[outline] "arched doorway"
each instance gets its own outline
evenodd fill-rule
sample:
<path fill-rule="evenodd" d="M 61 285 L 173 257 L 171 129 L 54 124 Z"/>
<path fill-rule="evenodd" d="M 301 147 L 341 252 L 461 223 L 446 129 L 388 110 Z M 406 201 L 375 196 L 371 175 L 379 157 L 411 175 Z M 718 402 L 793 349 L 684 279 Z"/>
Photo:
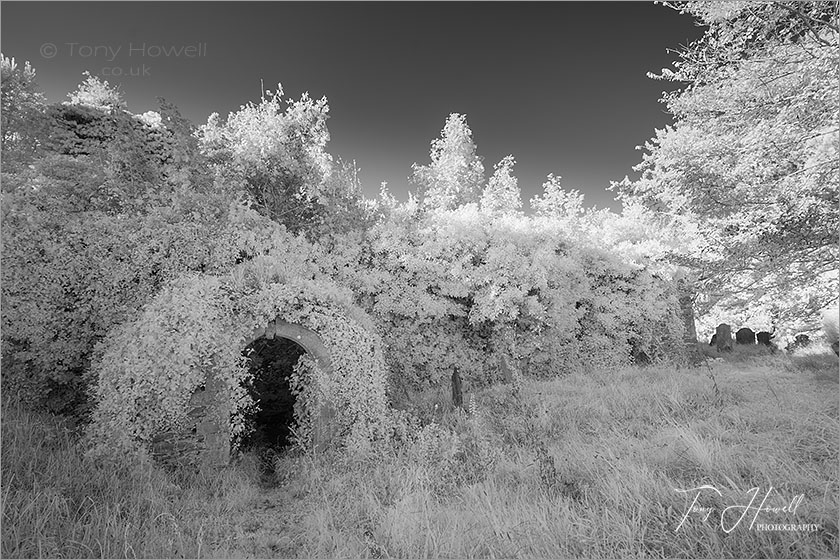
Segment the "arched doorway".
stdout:
<path fill-rule="evenodd" d="M 377 338 L 363 327 L 337 313 L 333 315 L 315 316 L 318 320 L 307 321 L 307 326 L 277 318 L 240 339 L 239 352 L 261 339 L 287 339 L 303 349 L 309 359 L 302 378 L 297 380 L 301 392 L 296 399 L 299 417 L 294 417 L 294 424 L 300 423 L 303 447 L 318 452 L 324 451 L 332 443 L 347 437 L 369 437 L 370 422 L 384 413 L 386 407 L 384 359 L 378 349 Z M 243 440 L 231 438 L 231 421 L 234 402 L 230 400 L 232 393 L 220 376 L 208 375 L 204 386 L 191 397 L 190 408 L 196 410 L 197 430 L 193 431 L 199 446 L 202 465 L 209 467 L 222 467 L 229 464 L 232 454 L 242 450 Z M 320 332 L 331 338 L 330 348 L 340 357 L 336 367 Z M 236 419 L 239 426 L 246 410 L 238 409 Z M 246 433 L 240 432 L 240 438 L 247 437 Z"/>
<path fill-rule="evenodd" d="M 92 366 L 96 376 L 96 405 L 88 431 L 97 454 L 121 454 L 127 449 L 148 454 L 160 463 L 174 468 L 225 469 L 248 433 L 244 420 L 254 400 L 248 398 L 242 385 L 250 379 L 247 362 L 242 359 L 242 350 L 259 339 L 289 339 L 307 352 L 300 371 L 293 376 L 297 402 L 279 406 L 280 414 L 293 415 L 302 447 L 313 452 L 363 445 L 365 440 L 374 438 L 387 410 L 385 391 L 387 373 L 379 335 L 372 321 L 334 289 L 327 298 L 318 294 L 330 283 L 285 283 L 262 281 L 258 273 L 256 291 L 243 289 L 240 276 L 183 278 L 154 298 L 142 316 L 123 325 L 108 338 L 104 352 Z M 275 423 L 288 433 L 290 421 L 253 420 L 264 425 Z M 280 444 L 285 434 L 267 432 Z M 286 371 L 276 377 L 287 378 Z"/>
<path fill-rule="evenodd" d="M 253 380 L 251 387 L 247 387 L 258 407 L 258 411 L 250 420 L 255 430 L 252 435 L 241 443 L 240 449 L 244 451 L 249 448 L 278 450 L 289 443 L 290 430 L 295 422 L 294 411 L 295 399 L 291 392 L 288 380 L 298 359 L 304 354 L 308 354 L 321 369 L 331 372 L 331 362 L 329 354 L 319 334 L 298 324 L 290 323 L 278 318 L 265 327 L 254 331 L 243 351 L 249 358 Z M 318 447 L 322 446 L 330 436 L 327 426 L 332 415 L 329 406 L 321 406 L 318 410 L 310 411 L 315 420 L 313 442 Z"/>
<path fill-rule="evenodd" d="M 265 456 L 267 451 L 279 452 L 290 444 L 294 419 L 295 398 L 290 387 L 289 378 L 297 361 L 306 351 L 302 346 L 287 338 L 278 337 L 271 339 L 262 337 L 255 340 L 243 349 L 243 354 L 248 358 L 250 378 L 244 386 L 257 407 L 246 415 L 245 420 L 249 432 L 242 442 L 240 448 L 243 452 L 254 451 L 260 456 Z"/>

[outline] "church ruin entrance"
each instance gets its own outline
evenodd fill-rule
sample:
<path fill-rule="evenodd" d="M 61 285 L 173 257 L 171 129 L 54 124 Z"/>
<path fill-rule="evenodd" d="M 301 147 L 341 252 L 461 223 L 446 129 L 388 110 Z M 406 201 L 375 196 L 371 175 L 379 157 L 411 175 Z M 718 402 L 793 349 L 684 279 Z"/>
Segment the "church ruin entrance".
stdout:
<path fill-rule="evenodd" d="M 257 409 L 245 417 L 246 425 L 253 430 L 242 441 L 240 449 L 244 452 L 254 451 L 258 458 L 266 459 L 290 445 L 291 429 L 294 424 L 294 412 L 295 398 L 290 389 L 289 378 L 298 359 L 306 353 L 305 349 L 293 341 L 286 338 L 275 338 L 258 338 L 243 349 L 243 354 L 249 358 L 249 367 L 252 379 L 244 385 L 250 396 L 257 405 Z M 259 464 L 264 474 L 274 468 L 269 460 L 267 464 Z"/>

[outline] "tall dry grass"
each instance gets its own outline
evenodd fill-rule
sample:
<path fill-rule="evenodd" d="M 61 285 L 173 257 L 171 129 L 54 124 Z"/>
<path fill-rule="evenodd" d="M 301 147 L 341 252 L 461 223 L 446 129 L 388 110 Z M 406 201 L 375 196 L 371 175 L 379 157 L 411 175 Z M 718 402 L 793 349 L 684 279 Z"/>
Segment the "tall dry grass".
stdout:
<path fill-rule="evenodd" d="M 309 509 L 299 538 L 307 556 L 452 557 L 835 557 L 837 553 L 838 479 L 838 430 L 837 381 L 817 381 L 809 372 L 737 363 L 716 363 L 705 370 L 639 369 L 578 375 L 550 382 L 528 383 L 518 400 L 498 389 L 482 392 L 475 416 L 461 415 L 461 433 L 491 441 L 499 453 L 483 479 L 441 493 L 429 471 L 434 469 L 404 455 L 357 466 L 317 467 L 316 473 L 330 484 L 317 485 L 316 499 L 323 507 Z M 720 528 L 720 511 L 731 505 L 747 505 L 753 487 L 759 487 L 759 501 L 770 491 L 767 505 L 779 507 L 802 493 L 802 502 L 794 514 L 761 513 L 758 522 L 817 525 L 814 531 L 761 531 L 749 527 L 752 514 L 729 533 Z M 706 522 L 694 513 L 677 529 L 694 495 L 676 491 L 713 484 L 723 495 L 702 491 L 699 505 L 717 510 Z M 540 461 L 539 445 L 546 447 L 555 471 L 547 474 Z M 735 519 L 724 519 L 728 530 Z"/>
<path fill-rule="evenodd" d="M 754 356 L 735 355 L 689 370 L 657 366 L 580 374 L 545 382 L 526 381 L 520 389 L 505 385 L 467 394 L 468 411 L 452 409 L 440 391 L 415 398 L 418 415 L 430 422 L 409 441 L 378 448 L 373 456 L 288 454 L 276 460 L 277 487 L 261 488 L 252 456 L 218 476 L 181 479 L 145 466 L 116 471 L 88 463 L 75 448 L 72 438 L 55 420 L 34 417 L 11 405 L 3 406 L 3 556 L 62 557 L 493 557 L 696 557 L 817 558 L 838 556 L 838 367 L 836 356 L 790 357 L 783 354 Z M 814 530 L 761 530 L 751 525 L 754 509 L 728 533 L 720 527 L 720 511 L 729 506 L 746 505 L 757 486 L 760 500 L 770 491 L 766 506 L 779 507 L 802 495 L 795 512 L 760 512 L 758 522 L 812 525 Z M 680 526 L 694 493 L 679 492 L 709 484 L 721 492 L 701 491 L 697 504 L 712 513 L 691 512 Z M 723 520 L 727 530 L 737 521 L 736 508 Z"/>
<path fill-rule="evenodd" d="M 73 429 L 57 418 L 29 412 L 20 404 L 4 398 L 2 404 L 2 503 L 2 558 L 151 558 L 200 557 L 224 552 L 223 542 L 227 535 L 229 513 L 249 502 L 259 493 L 253 477 L 241 471 L 230 471 L 213 476 L 191 475 L 179 476 L 163 472 L 149 465 L 102 464 L 89 460 L 78 447 Z"/>

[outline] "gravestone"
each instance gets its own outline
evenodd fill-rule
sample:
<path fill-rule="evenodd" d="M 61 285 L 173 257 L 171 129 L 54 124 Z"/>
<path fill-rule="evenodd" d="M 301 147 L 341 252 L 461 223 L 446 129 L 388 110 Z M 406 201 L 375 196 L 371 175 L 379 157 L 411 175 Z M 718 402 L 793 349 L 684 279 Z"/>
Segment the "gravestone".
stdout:
<path fill-rule="evenodd" d="M 732 350 L 733 344 L 730 324 L 722 323 L 716 327 L 716 344 L 718 352 L 728 352 Z"/>

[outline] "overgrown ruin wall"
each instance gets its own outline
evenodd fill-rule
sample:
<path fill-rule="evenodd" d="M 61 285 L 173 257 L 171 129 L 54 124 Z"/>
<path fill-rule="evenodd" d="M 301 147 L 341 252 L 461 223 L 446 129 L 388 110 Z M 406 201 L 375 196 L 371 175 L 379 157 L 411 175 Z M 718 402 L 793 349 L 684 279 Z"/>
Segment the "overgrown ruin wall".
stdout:
<path fill-rule="evenodd" d="M 231 436 L 228 423 L 230 408 L 221 385 L 216 378 L 212 377 L 191 395 L 187 415 L 187 422 L 183 429 L 159 433 L 151 440 L 152 455 L 159 461 L 165 464 L 185 466 L 190 465 L 215 467 L 226 466 L 230 460 L 230 444 Z M 328 375 L 332 373 L 331 357 L 319 334 L 300 325 L 291 323 L 278 318 L 263 328 L 256 329 L 242 345 L 243 349 L 260 338 L 273 339 L 288 339 L 301 346 L 315 361 L 320 369 Z M 313 416 L 316 420 L 313 442 L 316 448 L 322 448 L 330 441 L 330 421 L 335 415 L 328 403 L 323 403 Z"/>
<path fill-rule="evenodd" d="M 255 340 L 283 338 L 296 343 L 306 351 L 290 376 L 290 387 L 295 398 L 295 435 L 300 445 L 318 448 L 334 445 L 351 449 L 365 449 L 365 443 L 377 437 L 388 407 L 385 395 L 386 370 L 381 341 L 371 320 L 338 287 L 323 281 L 287 281 L 271 276 L 263 280 L 231 275 L 227 277 L 190 276 L 177 280 L 154 298 L 134 320 L 114 328 L 91 371 L 97 376 L 96 405 L 87 433 L 91 454 L 121 458 L 147 452 L 161 462 L 174 465 L 223 466 L 230 461 L 231 451 L 248 433 L 247 417 L 254 404 L 246 386 L 252 374 L 241 352 Z"/>

